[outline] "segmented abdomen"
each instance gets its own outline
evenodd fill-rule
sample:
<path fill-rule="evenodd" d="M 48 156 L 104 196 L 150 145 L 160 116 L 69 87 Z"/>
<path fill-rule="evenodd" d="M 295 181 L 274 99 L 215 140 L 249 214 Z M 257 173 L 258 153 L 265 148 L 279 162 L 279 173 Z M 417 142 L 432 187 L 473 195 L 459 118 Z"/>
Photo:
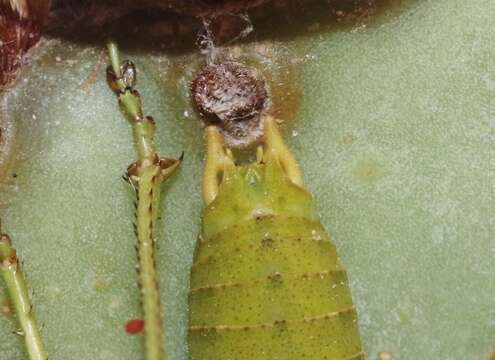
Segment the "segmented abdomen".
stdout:
<path fill-rule="evenodd" d="M 191 360 L 283 360 L 321 360 L 364 359 L 360 343 L 356 312 L 353 305 L 345 270 L 338 264 L 335 247 L 320 222 L 301 217 L 286 217 L 279 215 L 266 215 L 241 222 L 200 241 L 195 255 L 191 278 L 191 288 L 189 296 L 190 314 L 189 346 Z"/>

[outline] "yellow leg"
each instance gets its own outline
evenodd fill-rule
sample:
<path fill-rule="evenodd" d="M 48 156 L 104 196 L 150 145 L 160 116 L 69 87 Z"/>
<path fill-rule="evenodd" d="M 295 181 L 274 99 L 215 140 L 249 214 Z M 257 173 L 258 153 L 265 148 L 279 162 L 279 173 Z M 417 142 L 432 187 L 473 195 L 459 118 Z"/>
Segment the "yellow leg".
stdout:
<path fill-rule="evenodd" d="M 217 196 L 219 186 L 226 171 L 235 168 L 234 158 L 230 149 L 226 149 L 224 143 L 222 135 L 216 126 L 208 126 L 205 131 L 206 137 L 206 160 L 203 175 L 203 199 L 206 206 L 210 204 Z M 265 161 L 276 161 L 281 167 L 292 182 L 300 187 L 304 186 L 302 173 L 298 163 L 284 142 L 282 137 L 277 127 L 276 121 L 272 116 L 267 116 L 263 118 L 264 124 L 264 138 L 265 144 L 264 149 L 258 146 L 256 155 L 258 163 Z"/>
<path fill-rule="evenodd" d="M 230 167 L 235 167 L 232 154 L 231 152 L 226 150 L 224 146 L 223 138 L 216 126 L 208 126 L 206 129 L 206 134 L 207 150 L 205 166 L 203 174 L 203 199 L 206 206 L 210 204 L 216 197 L 218 193 L 218 188 L 225 170 Z"/>
<path fill-rule="evenodd" d="M 291 181 L 298 186 L 304 187 L 302 172 L 296 160 L 284 142 L 276 124 L 276 120 L 271 116 L 267 116 L 263 119 L 264 123 L 265 156 L 266 157 L 272 157 L 277 161 Z"/>

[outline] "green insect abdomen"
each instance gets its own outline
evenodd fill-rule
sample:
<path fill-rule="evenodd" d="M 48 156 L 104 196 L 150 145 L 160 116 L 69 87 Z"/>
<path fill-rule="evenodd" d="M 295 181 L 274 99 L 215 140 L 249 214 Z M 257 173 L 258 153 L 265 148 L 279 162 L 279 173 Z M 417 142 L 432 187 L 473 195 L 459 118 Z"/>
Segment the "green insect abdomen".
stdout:
<path fill-rule="evenodd" d="M 316 216 L 311 195 L 305 190 L 290 182 L 276 162 L 237 167 L 225 174 L 216 199 L 204 210 L 202 235 L 195 255 L 191 276 L 191 288 L 189 296 L 190 316 L 189 344 L 191 360 L 262 360 L 294 360 L 298 359 L 321 360 L 364 359 L 360 343 L 356 311 L 353 305 L 345 271 L 338 262 L 335 247 Z"/>

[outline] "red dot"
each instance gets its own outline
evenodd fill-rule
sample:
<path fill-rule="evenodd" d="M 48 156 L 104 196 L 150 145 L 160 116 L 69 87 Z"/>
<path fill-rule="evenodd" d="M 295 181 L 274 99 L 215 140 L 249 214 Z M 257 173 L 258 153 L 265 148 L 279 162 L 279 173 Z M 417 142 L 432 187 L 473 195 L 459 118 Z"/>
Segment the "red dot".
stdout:
<path fill-rule="evenodd" d="M 132 335 L 140 333 L 143 330 L 144 326 L 144 321 L 140 319 L 132 319 L 134 320 L 130 320 L 126 323 L 125 330 L 128 334 Z"/>

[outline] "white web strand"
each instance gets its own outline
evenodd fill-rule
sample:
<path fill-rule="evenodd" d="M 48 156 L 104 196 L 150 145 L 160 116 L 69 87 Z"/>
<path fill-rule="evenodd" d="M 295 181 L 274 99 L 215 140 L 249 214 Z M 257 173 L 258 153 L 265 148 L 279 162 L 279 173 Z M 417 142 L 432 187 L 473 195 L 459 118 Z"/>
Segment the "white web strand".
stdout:
<path fill-rule="evenodd" d="M 204 28 L 200 30 L 198 34 L 197 44 L 200 50 L 201 54 L 205 55 L 207 65 L 215 64 L 220 52 L 219 49 L 215 44 L 215 35 L 211 27 L 213 18 L 202 17 L 201 20 Z M 226 45 L 230 45 L 237 41 L 244 39 L 251 33 L 253 32 L 254 28 L 253 24 L 247 12 L 241 14 L 237 13 L 227 13 L 223 15 L 231 16 L 241 20 L 247 25 L 240 31 L 240 33 L 225 43 Z"/>

